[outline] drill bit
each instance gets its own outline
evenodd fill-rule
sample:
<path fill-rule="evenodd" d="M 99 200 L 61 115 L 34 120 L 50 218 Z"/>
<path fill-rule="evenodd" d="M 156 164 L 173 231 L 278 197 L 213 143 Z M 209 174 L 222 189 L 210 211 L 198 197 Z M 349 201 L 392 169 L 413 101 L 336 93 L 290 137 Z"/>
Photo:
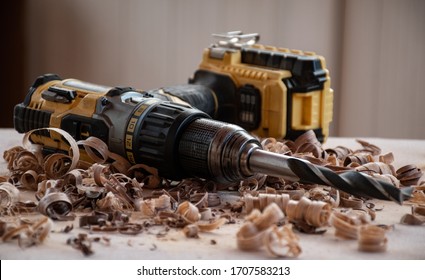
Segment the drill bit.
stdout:
<path fill-rule="evenodd" d="M 356 196 L 370 198 L 375 198 L 383 200 L 391 200 L 400 204 L 411 196 L 412 188 L 406 188 L 400 189 L 391 184 L 374 178 L 368 175 L 355 171 L 346 171 L 339 174 L 325 167 L 315 165 L 305 160 L 297 158 L 274 153 L 258 149 L 252 152 L 249 163 L 252 171 L 263 173 L 283 178 L 292 181 L 296 181 L 307 184 L 312 184 L 327 185 Z"/>
<path fill-rule="evenodd" d="M 180 163 L 190 174 L 205 178 L 210 178 L 221 183 L 232 182 L 243 179 L 258 173 L 279 177 L 289 181 L 310 184 L 326 185 L 356 196 L 394 201 L 400 204 L 405 200 L 409 198 L 413 189 L 409 187 L 399 189 L 393 185 L 356 171 L 348 171 L 339 174 L 325 167 L 315 165 L 305 160 L 263 150 L 257 139 L 238 126 L 201 118 L 191 123 L 185 130 L 179 144 Z"/>

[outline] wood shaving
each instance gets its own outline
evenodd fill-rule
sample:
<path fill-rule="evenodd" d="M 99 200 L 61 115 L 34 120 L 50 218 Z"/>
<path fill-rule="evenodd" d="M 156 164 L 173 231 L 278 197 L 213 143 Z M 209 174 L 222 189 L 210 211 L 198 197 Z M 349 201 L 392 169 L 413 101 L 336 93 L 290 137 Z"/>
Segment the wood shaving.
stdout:
<path fill-rule="evenodd" d="M 377 230 L 368 228 L 377 210 L 361 198 L 351 197 L 325 186 L 302 184 L 260 174 L 233 184 L 224 185 L 196 178 L 187 178 L 179 182 L 173 182 L 160 177 L 157 169 L 140 163 L 131 167 L 127 160 L 109 151 L 107 145 L 100 140 L 93 137 L 77 142 L 68 134 L 59 129 L 45 129 L 59 134 L 68 141 L 69 147 L 62 153 L 45 156 L 41 153 L 41 147 L 30 143 L 29 139 L 34 130 L 24 136 L 23 147 L 14 147 L 3 153 L 11 174 L 0 177 L 1 214 L 38 212 L 46 216 L 40 220 L 41 225 L 21 222 L 13 225 L 0 221 L 1 237 L 8 241 L 18 239 L 21 247 L 43 243 L 53 220 L 73 219 L 78 211 L 80 227 L 89 231 L 113 232 L 124 234 L 138 234 L 144 232 L 151 225 L 162 225 L 166 229 L 159 231 L 158 236 L 164 237 L 170 227 L 180 229 L 189 237 L 198 237 L 203 232 L 215 230 L 227 223 L 238 223 L 238 218 L 246 216 L 236 236 L 238 247 L 242 250 L 258 250 L 264 247 L 273 257 L 296 257 L 301 253 L 298 238 L 293 232 L 293 227 L 301 231 L 311 233 L 323 233 L 329 224 L 335 227 L 335 234 L 341 237 L 360 240 L 360 233 L 363 228 L 364 234 L 360 248 L 372 248 L 383 251 L 387 241 L 379 234 L 379 242 L 370 246 L 370 241 Z M 363 147 L 354 151 L 342 146 L 324 150 L 311 130 L 295 141 L 279 140 L 272 138 L 263 139 L 261 143 L 265 150 L 302 158 L 336 171 L 356 170 L 401 187 L 417 184 L 424 172 L 414 165 L 407 165 L 395 171 L 393 165 L 395 156 L 391 153 L 381 154 L 380 148 L 363 140 L 356 140 Z M 411 201 L 415 207 L 411 214 L 406 214 L 401 223 L 423 224 L 422 212 L 425 201 L 425 181 L 416 186 Z M 104 241 L 99 238 L 90 238 L 85 234 L 69 240 L 70 245 L 88 255 L 93 254 L 92 242 Z M 223 206 L 218 190 L 238 191 L 244 199 L 233 204 L 226 202 Z M 19 202 L 19 192 L 24 189 L 33 192 L 37 201 Z M 141 215 L 143 223 L 131 223 L 130 216 L 133 212 Z M 83 159 L 79 157 L 79 145 L 88 156 Z M 331 208 L 347 207 L 340 212 Z"/>
<path fill-rule="evenodd" d="M 0 183 L 0 212 L 7 212 L 13 208 L 17 203 L 19 201 L 20 193 L 19 195 L 19 190 L 13 185 L 7 182 L 2 182 L 4 183 Z"/>
<path fill-rule="evenodd" d="M 48 236 L 53 224 L 49 218 L 45 217 L 40 219 L 33 222 L 24 222 L 20 221 L 18 225 L 16 222 L 8 223 L 1 221 L 0 220 L 1 230 L 0 230 L 2 242 L 9 242 L 13 240 L 17 239 L 20 247 L 29 247 L 34 245 L 38 245 L 44 242 Z"/>
<path fill-rule="evenodd" d="M 106 162 L 107 160 L 111 160 L 112 162 L 110 165 L 113 170 L 119 173 L 128 174 L 131 164 L 123 157 L 115 153 L 110 152 L 107 146 L 104 142 L 99 139 L 95 137 L 90 137 L 86 139 L 78 141 L 77 144 L 83 146 L 86 152 L 93 161 L 102 164 Z"/>
<path fill-rule="evenodd" d="M 71 246 L 75 249 L 80 250 L 83 254 L 85 256 L 89 256 L 93 254 L 94 254 L 94 252 L 92 248 L 92 243 L 100 241 L 100 238 L 94 237 L 90 237 L 89 238 L 87 234 L 80 234 L 76 237 L 67 239 L 67 244 Z"/>
<path fill-rule="evenodd" d="M 364 226 L 361 226 L 359 230 L 358 243 L 358 248 L 360 251 L 373 252 L 382 252 L 386 250 L 388 241 L 385 235 L 386 230 L 378 226 L 372 225 L 368 225 Z"/>
<path fill-rule="evenodd" d="M 332 209 L 331 205 L 322 201 L 312 201 L 306 197 L 303 197 L 299 200 L 290 200 L 289 195 L 285 194 L 259 194 L 256 198 L 247 193 L 244 198 L 246 213 L 251 213 L 255 209 L 261 210 L 265 209 L 270 205 L 275 205 L 287 216 L 289 221 L 297 222 L 298 221 L 304 221 L 309 225 L 316 227 L 326 226 Z"/>
<path fill-rule="evenodd" d="M 400 183 L 405 186 L 415 185 L 418 184 L 419 179 L 424 175 L 423 171 L 416 166 L 414 165 L 407 165 L 398 169 L 396 172 L 397 179 L 400 180 Z"/>
<path fill-rule="evenodd" d="M 346 147 L 340 146 L 338 146 L 334 148 L 329 148 L 325 150 L 331 157 L 331 155 L 335 156 L 335 159 L 344 160 L 348 155 L 353 153 L 354 152 L 350 149 Z"/>
<path fill-rule="evenodd" d="M 274 226 L 269 230 L 265 236 L 265 245 L 269 254 L 274 257 L 287 257 L 294 258 L 299 256 L 302 252 L 301 248 L 299 244 L 299 237 L 295 235 L 295 234 L 292 230 L 292 226 L 290 224 L 280 227 Z"/>
<path fill-rule="evenodd" d="M 275 225 L 284 218 L 284 213 L 274 202 L 266 207 L 262 213 L 258 209 L 254 209 L 246 218 L 246 222 L 240 228 L 236 235 L 237 239 L 237 245 L 240 250 L 252 251 L 260 249 L 265 246 L 269 254 L 275 257 L 296 257 L 301 253 L 301 249 L 298 243 L 298 237 L 294 234 L 290 225 L 286 225 L 280 228 Z"/>
<path fill-rule="evenodd" d="M 215 230 L 228 222 L 228 219 L 224 217 L 220 217 L 220 218 L 206 222 L 199 222 L 196 224 L 200 231 L 203 232 L 209 232 Z"/>
<path fill-rule="evenodd" d="M 335 235 L 347 239 L 358 239 L 359 235 L 359 230 L 361 226 L 369 224 L 370 220 L 367 215 L 366 212 L 357 210 L 352 210 L 347 213 L 343 213 L 334 211 L 331 215 L 329 221 L 331 225 L 335 228 Z"/>
<path fill-rule="evenodd" d="M 375 145 L 368 142 L 360 139 L 356 139 L 357 142 L 362 145 L 363 149 L 360 149 L 355 152 L 365 152 L 369 153 L 374 156 L 381 154 L 381 149 Z"/>
<path fill-rule="evenodd" d="M 142 199 L 137 202 L 137 204 L 136 209 L 137 209 L 141 212 L 143 216 L 152 217 L 156 215 L 158 213 L 164 211 L 170 211 L 172 207 L 171 206 L 171 200 L 170 196 L 164 194 L 157 198 L 147 199 Z"/>
<path fill-rule="evenodd" d="M 55 220 L 73 220 L 75 216 L 66 216 L 71 213 L 72 209 L 72 204 L 68 197 L 65 193 L 59 192 L 53 192 L 44 196 L 40 201 L 38 207 L 40 213 L 51 218 Z"/>
<path fill-rule="evenodd" d="M 420 225 L 425 224 L 425 204 L 423 205 L 412 205 L 412 210 L 410 214 L 406 214 L 403 216 L 402 217 L 400 221 L 401 224 L 410 225 Z"/>
<path fill-rule="evenodd" d="M 44 176 L 39 176 L 39 175 L 36 171 L 32 170 L 28 170 L 22 174 L 21 179 L 22 188 L 31 190 L 36 191 L 39 182 L 39 178 L 41 178 Z"/>
<path fill-rule="evenodd" d="M 362 199 L 351 196 L 347 197 L 341 197 L 341 206 L 344 207 L 356 209 L 362 209 L 364 205 L 364 203 Z"/>
<path fill-rule="evenodd" d="M 299 201 L 291 200 L 289 201 L 286 209 L 286 213 L 288 217 L 289 221 L 305 221 L 309 225 L 316 227 L 322 227 L 327 225 L 331 212 L 331 206 L 327 203 L 320 201 L 312 201 L 305 197 L 302 197 Z"/>
<path fill-rule="evenodd" d="M 369 162 L 355 168 L 356 171 L 368 174 L 369 175 L 375 174 L 388 175 L 395 175 L 395 171 L 393 166 L 382 162 Z"/>
<path fill-rule="evenodd" d="M 190 225 L 186 225 L 183 229 L 183 233 L 187 236 L 185 237 L 192 238 L 199 238 L 199 234 L 198 236 L 199 231 L 199 227 L 195 224 L 188 224 Z"/>
<path fill-rule="evenodd" d="M 179 205 L 176 211 L 176 213 L 180 215 L 186 220 L 190 223 L 194 223 L 200 220 L 201 214 L 200 216 L 199 210 L 197 207 L 188 201 L 185 201 Z"/>
<path fill-rule="evenodd" d="M 404 214 L 406 215 L 403 215 L 400 221 L 401 224 L 410 225 L 420 225 L 425 224 L 425 218 L 421 217 L 416 216 L 418 215 L 408 214 Z"/>
<path fill-rule="evenodd" d="M 81 216 L 79 222 L 80 228 L 87 228 L 94 232 L 118 232 L 122 234 L 135 235 L 141 233 L 144 229 L 146 225 L 135 223 L 129 223 L 129 216 L 120 211 L 116 211 L 112 213 L 108 212 L 101 212 L 97 211 L 89 215 Z"/>
<path fill-rule="evenodd" d="M 72 170 L 76 168 L 80 157 L 80 154 L 79 149 L 77 143 L 70 134 L 65 131 L 61 129 L 55 128 L 42 128 L 38 129 L 35 129 L 28 132 L 24 134 L 23 141 L 23 147 L 27 149 L 26 150 L 30 151 L 32 148 L 39 152 L 34 155 L 40 154 L 40 147 L 36 147 L 38 146 L 32 144 L 29 140 L 30 136 L 35 132 L 46 131 L 51 131 L 59 134 L 60 135 L 69 143 L 70 147 L 69 154 L 71 161 L 68 167 L 68 170 Z"/>

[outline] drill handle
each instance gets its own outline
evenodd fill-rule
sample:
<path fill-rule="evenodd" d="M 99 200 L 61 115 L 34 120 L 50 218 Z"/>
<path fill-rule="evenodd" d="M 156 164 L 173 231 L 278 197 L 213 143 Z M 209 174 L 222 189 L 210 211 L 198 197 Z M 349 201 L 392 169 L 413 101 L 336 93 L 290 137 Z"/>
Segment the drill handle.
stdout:
<path fill-rule="evenodd" d="M 149 96 L 164 100 L 171 101 L 177 103 L 189 104 L 189 105 L 198 109 L 212 117 L 214 117 L 217 111 L 218 105 L 217 99 L 214 92 L 208 87 L 201 85 L 179 85 L 173 86 L 160 88 L 146 91 Z"/>

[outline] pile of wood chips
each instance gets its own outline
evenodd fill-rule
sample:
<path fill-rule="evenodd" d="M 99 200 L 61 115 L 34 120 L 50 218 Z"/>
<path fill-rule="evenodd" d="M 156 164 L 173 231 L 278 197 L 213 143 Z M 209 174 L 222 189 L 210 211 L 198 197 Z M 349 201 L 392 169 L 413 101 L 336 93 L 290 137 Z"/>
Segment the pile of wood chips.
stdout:
<path fill-rule="evenodd" d="M 345 239 L 357 239 L 361 251 L 385 251 L 388 242 L 385 233 L 390 227 L 373 225 L 376 210 L 373 204 L 362 198 L 351 196 L 326 186 L 300 184 L 261 174 L 234 184 L 220 185 L 214 182 L 191 177 L 178 182 L 160 177 L 156 169 L 142 164 L 132 166 L 123 158 L 109 151 L 105 143 L 93 137 L 76 143 L 65 131 L 54 129 L 55 133 L 60 133 L 70 144 L 70 155 L 58 154 L 43 155 L 40 148 L 32 145 L 28 140 L 31 132 L 25 135 L 23 147 L 18 146 L 5 151 L 3 156 L 8 165 L 9 174 L 0 178 L 0 210 L 3 218 L 0 222 L 0 235 L 3 242 L 17 241 L 20 246 L 38 245 L 44 242 L 55 220 L 78 220 L 80 228 L 93 232 L 115 232 L 132 235 L 141 234 L 145 228 L 155 225 L 181 229 L 188 238 L 197 238 L 202 232 L 215 230 L 229 223 L 235 223 L 235 219 L 245 219 L 234 238 L 239 249 L 249 251 L 265 248 L 272 257 L 297 257 L 302 251 L 294 230 L 305 234 L 322 234 L 330 227 L 335 227 L 335 235 Z M 354 150 L 339 146 L 332 149 L 325 149 L 310 130 L 295 141 L 279 140 L 272 138 L 263 139 L 262 144 L 265 150 L 306 159 L 315 164 L 327 167 L 337 172 L 356 170 L 393 184 L 397 187 L 414 186 L 415 190 L 411 199 L 412 213 L 404 216 L 400 223 L 420 225 L 425 223 L 425 182 L 418 182 L 424 173 L 414 165 L 403 166 L 397 170 L 393 167 L 394 158 L 391 153 L 381 154 L 380 148 L 364 141 L 358 140 L 362 148 Z M 87 255 L 92 254 L 91 243 L 95 241 L 110 242 L 107 238 L 100 240 L 92 240 L 84 234 L 67 242 Z M 222 203 L 219 191 L 239 191 L 240 200 L 230 203 Z M 83 147 L 94 163 L 89 163 L 79 159 L 79 145 Z M 30 191 L 35 195 L 32 201 L 20 201 L 20 190 Z M 40 213 L 42 218 L 31 222 L 23 217 L 28 213 Z M 137 220 L 131 217 L 137 211 Z M 72 231 L 70 226 L 64 231 Z"/>

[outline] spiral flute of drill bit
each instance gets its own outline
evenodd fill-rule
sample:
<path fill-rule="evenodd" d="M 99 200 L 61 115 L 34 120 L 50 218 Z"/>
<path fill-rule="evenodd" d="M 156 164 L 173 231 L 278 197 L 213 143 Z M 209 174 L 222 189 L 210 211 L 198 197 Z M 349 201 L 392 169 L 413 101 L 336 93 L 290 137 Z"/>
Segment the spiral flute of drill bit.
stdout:
<path fill-rule="evenodd" d="M 384 200 L 392 200 L 401 204 L 405 200 L 409 198 L 413 188 L 406 188 L 400 189 L 387 182 L 377 180 L 369 176 L 356 171 L 347 171 L 339 174 L 325 167 L 315 165 L 305 160 L 293 157 L 277 154 L 259 149 L 255 149 L 249 159 L 249 163 L 250 169 L 262 173 L 275 176 L 282 177 L 287 180 L 292 181 L 297 181 L 307 184 L 313 184 L 326 185 L 360 197 L 383 199 Z"/>

